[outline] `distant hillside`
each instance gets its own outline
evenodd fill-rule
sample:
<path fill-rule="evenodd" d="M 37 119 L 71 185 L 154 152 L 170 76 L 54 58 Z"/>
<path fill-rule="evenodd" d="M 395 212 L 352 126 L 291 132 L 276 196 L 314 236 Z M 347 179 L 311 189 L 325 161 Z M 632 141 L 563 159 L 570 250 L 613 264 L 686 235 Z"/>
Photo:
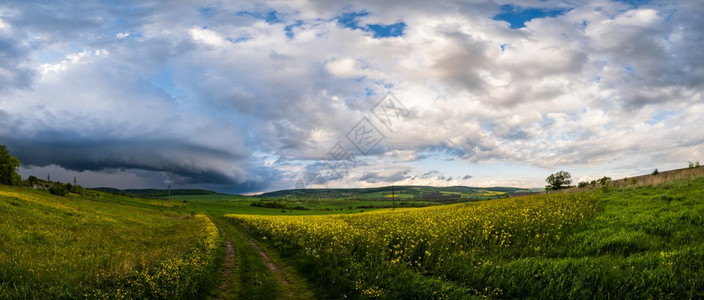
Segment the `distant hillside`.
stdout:
<path fill-rule="evenodd" d="M 394 186 L 393 190 L 397 198 L 402 199 L 433 200 L 451 200 L 468 199 L 483 200 L 493 198 L 499 198 L 525 194 L 534 192 L 530 189 L 509 187 L 477 187 L 459 186 L 443 187 L 421 186 Z M 254 198 L 279 198 L 302 197 L 314 197 L 360 199 L 382 199 L 391 197 L 392 186 L 385 187 L 363 188 L 306 189 L 294 189 L 269 192 L 254 196 Z M 109 193 L 150 198 L 151 197 L 168 197 L 168 190 L 158 189 L 119 189 L 107 187 L 100 187 L 90 189 Z M 170 191 L 172 196 L 196 195 L 225 195 L 213 191 L 198 189 L 175 189 Z"/>
<path fill-rule="evenodd" d="M 116 194 L 122 194 L 134 196 L 145 197 L 163 197 L 169 195 L 169 191 L 160 189 L 126 189 L 124 190 L 106 187 L 90 188 L 93 190 Z M 207 190 L 197 189 L 175 189 L 170 191 L 171 195 L 211 195 L 220 194 L 215 192 Z"/>
<path fill-rule="evenodd" d="M 459 186 L 443 187 L 421 186 L 385 186 L 387 187 L 363 188 L 344 188 L 322 189 L 299 189 L 283 190 L 265 193 L 257 196 L 259 198 L 285 198 L 292 197 L 323 196 L 327 198 L 371 199 L 387 198 L 391 197 L 392 189 L 398 199 L 425 199 L 429 200 L 438 199 L 480 199 L 508 197 L 515 193 L 523 193 L 530 192 L 530 189 L 506 187 L 477 187 Z"/>

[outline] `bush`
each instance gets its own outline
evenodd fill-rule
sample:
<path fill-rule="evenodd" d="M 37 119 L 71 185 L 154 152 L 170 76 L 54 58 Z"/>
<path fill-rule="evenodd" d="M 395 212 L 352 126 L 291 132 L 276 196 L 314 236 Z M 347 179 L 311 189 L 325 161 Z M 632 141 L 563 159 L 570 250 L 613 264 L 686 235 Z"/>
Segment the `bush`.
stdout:
<path fill-rule="evenodd" d="M 583 188 L 588 186 L 590 184 L 587 182 L 579 182 L 578 185 L 579 188 Z"/>
<path fill-rule="evenodd" d="M 54 185 L 49 188 L 49 192 L 52 194 L 60 196 L 65 196 L 68 194 L 68 190 L 67 190 L 65 185 L 61 183 L 55 183 Z"/>
<path fill-rule="evenodd" d="M 652 175 L 654 175 L 654 176 L 659 174 L 659 172 L 657 168 L 652 172 L 651 176 Z"/>
<path fill-rule="evenodd" d="M 606 176 L 602 177 L 602 178 L 598 180 L 598 183 L 603 186 L 609 185 L 608 184 L 611 180 L 611 178 Z"/>

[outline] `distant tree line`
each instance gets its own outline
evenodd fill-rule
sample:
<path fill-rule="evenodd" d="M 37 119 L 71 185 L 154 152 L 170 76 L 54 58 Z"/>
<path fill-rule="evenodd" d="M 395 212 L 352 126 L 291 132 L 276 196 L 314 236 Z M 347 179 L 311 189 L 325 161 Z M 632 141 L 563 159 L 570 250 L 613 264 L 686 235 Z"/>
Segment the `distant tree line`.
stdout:
<path fill-rule="evenodd" d="M 46 189 L 52 194 L 61 196 L 65 196 L 69 193 L 79 194 L 83 194 L 83 188 L 75 183 L 75 177 L 74 180 L 74 184 L 68 183 L 52 182 L 49 175 L 46 180 L 37 178 L 36 176 L 30 176 L 24 181 L 18 173 L 18 170 L 21 164 L 19 159 L 10 155 L 5 145 L 0 145 L 0 184 L 15 186 L 24 186 L 33 188 Z"/>

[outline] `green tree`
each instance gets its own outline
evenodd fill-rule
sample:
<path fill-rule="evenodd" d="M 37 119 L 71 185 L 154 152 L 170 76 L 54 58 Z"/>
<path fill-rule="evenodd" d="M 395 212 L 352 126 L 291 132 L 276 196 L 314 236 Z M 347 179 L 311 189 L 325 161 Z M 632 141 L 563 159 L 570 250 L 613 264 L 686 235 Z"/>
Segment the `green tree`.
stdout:
<path fill-rule="evenodd" d="M 20 161 L 16 158 L 10 155 L 7 150 L 5 145 L 0 145 L 0 184 L 9 185 L 17 185 L 21 184 L 21 177 L 17 173 L 17 171 L 20 166 Z"/>
<path fill-rule="evenodd" d="M 68 190 L 67 190 L 65 185 L 59 182 L 56 182 L 49 188 L 49 192 L 52 194 L 60 196 L 64 196 L 68 194 Z"/>
<path fill-rule="evenodd" d="M 598 180 L 598 183 L 603 186 L 606 186 L 612 179 L 609 177 L 606 176 L 602 177 L 602 178 Z"/>
<path fill-rule="evenodd" d="M 568 188 L 572 182 L 571 179 L 571 173 L 563 171 L 559 171 L 558 173 L 552 174 L 546 178 L 546 182 L 549 184 L 545 186 L 545 190 L 556 190 Z"/>
<path fill-rule="evenodd" d="M 30 187 L 33 187 L 39 184 L 40 182 L 40 180 L 35 176 L 31 175 L 25 180 L 26 184 Z"/>

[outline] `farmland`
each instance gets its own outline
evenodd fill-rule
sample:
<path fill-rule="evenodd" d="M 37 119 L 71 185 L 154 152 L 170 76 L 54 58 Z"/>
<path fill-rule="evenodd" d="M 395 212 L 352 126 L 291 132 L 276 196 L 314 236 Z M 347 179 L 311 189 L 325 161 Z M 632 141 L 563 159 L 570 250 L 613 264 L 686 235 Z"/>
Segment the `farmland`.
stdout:
<path fill-rule="evenodd" d="M 378 211 L 353 215 L 321 216 L 317 217 L 226 215 L 229 220 L 262 242 L 273 246 L 322 288 L 317 291 L 324 298 L 405 298 L 409 297 L 455 299 L 470 296 L 497 298 L 522 298 L 526 297 L 553 298 L 699 298 L 704 296 L 704 194 L 704 178 L 681 179 L 658 186 L 637 186 L 598 190 L 585 193 L 539 195 L 474 203 L 394 211 Z"/>
<path fill-rule="evenodd" d="M 480 192 L 495 199 L 461 201 L 452 205 L 416 197 L 397 198 L 394 210 L 384 188 L 356 194 L 352 191 L 339 191 L 338 198 L 287 198 L 285 193 L 252 197 L 198 192 L 194 195 L 176 193 L 170 197 L 147 198 L 88 190 L 83 195 L 53 196 L 44 191 L 20 187 L 0 186 L 0 298 L 229 298 L 292 299 L 315 298 L 414 298 L 437 299 L 484 298 L 704 298 L 704 195 L 704 176 L 693 174 L 651 184 L 646 177 L 607 186 L 556 193 L 507 198 L 497 190 Z M 149 191 L 159 197 L 162 191 Z"/>

